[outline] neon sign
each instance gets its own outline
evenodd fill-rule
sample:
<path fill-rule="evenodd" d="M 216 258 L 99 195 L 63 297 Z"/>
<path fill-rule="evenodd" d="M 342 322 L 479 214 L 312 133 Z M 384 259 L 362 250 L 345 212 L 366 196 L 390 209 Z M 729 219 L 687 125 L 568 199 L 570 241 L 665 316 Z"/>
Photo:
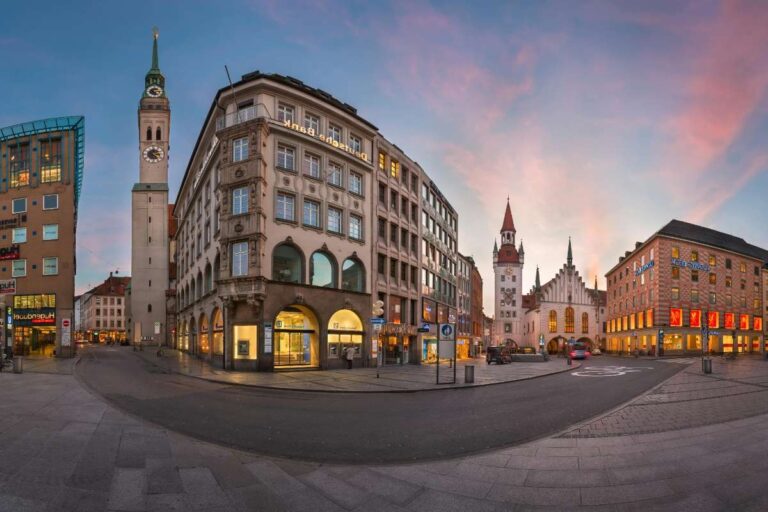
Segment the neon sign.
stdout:
<path fill-rule="evenodd" d="M 706 272 L 710 272 L 710 265 L 704 264 L 694 261 L 689 261 L 687 262 L 684 260 L 676 258 L 672 258 L 671 261 L 672 265 L 677 266 L 684 268 L 687 267 L 693 270 L 701 270 Z"/>
<path fill-rule="evenodd" d="M 368 163 L 370 163 L 367 153 L 358 151 L 344 143 L 336 140 L 323 134 L 317 134 L 314 128 L 308 128 L 288 120 L 284 120 L 283 126 L 297 132 L 307 135 L 356 157 Z"/>
<path fill-rule="evenodd" d="M 649 269 L 653 267 L 655 263 L 653 259 L 647 263 L 643 265 L 638 269 L 635 272 L 635 276 L 639 276 L 644 272 Z"/>

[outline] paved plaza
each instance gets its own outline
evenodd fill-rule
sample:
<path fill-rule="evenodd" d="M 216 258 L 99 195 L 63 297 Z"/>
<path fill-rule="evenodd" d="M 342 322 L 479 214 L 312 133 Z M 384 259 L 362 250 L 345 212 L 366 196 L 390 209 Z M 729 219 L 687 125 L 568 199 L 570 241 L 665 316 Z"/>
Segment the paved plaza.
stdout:
<path fill-rule="evenodd" d="M 768 362 L 747 358 L 716 363 L 713 376 L 703 376 L 695 364 L 631 403 L 604 416 L 612 426 L 612 431 L 588 432 L 594 421 L 544 440 L 472 456 L 418 464 L 340 466 L 264 457 L 194 440 L 123 414 L 81 387 L 70 373 L 73 361 L 28 364 L 25 374 L 0 373 L 0 384 L 6 392 L 2 405 L 0 463 L 0 511 L 160 511 L 183 510 L 224 511 L 359 511 L 644 510 L 765 510 L 768 506 L 768 416 L 761 411 Z M 737 420 L 725 404 L 742 395 L 752 395 L 757 408 Z M 655 433 L 646 433 L 644 414 L 679 418 L 658 426 Z M 713 412 L 708 415 L 691 414 L 686 405 L 693 403 Z M 664 407 L 661 413 L 648 407 Z"/>

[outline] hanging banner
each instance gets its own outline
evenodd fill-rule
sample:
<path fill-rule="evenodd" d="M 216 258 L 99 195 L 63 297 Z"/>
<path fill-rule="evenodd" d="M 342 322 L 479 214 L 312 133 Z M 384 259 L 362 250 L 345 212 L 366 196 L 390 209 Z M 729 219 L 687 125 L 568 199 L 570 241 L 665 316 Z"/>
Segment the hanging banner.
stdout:
<path fill-rule="evenodd" d="M 682 320 L 683 310 L 680 308 L 670 308 L 670 327 L 682 327 Z"/>
<path fill-rule="evenodd" d="M 707 325 L 708 323 L 708 328 L 712 329 L 716 329 L 720 327 L 719 322 L 719 313 L 717 312 L 708 312 L 708 318 Z"/>
<path fill-rule="evenodd" d="M 727 329 L 731 329 L 731 330 L 735 328 L 735 314 L 733 313 L 725 313 L 724 317 L 725 321 L 724 327 Z"/>
<path fill-rule="evenodd" d="M 740 324 L 739 328 L 742 330 L 749 330 L 750 325 L 750 321 L 749 315 L 743 314 L 741 315 L 740 316 Z"/>
<path fill-rule="evenodd" d="M 689 317 L 690 327 L 695 328 L 693 327 L 700 328 L 701 326 L 701 310 L 690 310 Z"/>

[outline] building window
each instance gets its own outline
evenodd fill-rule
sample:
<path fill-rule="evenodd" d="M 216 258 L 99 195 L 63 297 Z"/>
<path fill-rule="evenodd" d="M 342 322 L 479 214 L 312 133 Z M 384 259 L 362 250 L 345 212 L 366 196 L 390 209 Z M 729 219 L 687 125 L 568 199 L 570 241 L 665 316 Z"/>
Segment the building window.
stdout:
<path fill-rule="evenodd" d="M 237 215 L 244 214 L 248 212 L 248 187 L 240 187 L 233 190 L 232 195 L 232 214 Z"/>
<path fill-rule="evenodd" d="M 359 195 L 363 196 L 363 179 L 362 175 L 354 172 L 349 172 L 349 192 Z"/>
<path fill-rule="evenodd" d="M 234 277 L 247 275 L 248 271 L 248 242 L 238 242 L 232 244 L 232 276 Z"/>
<path fill-rule="evenodd" d="M 691 281 L 693 282 L 697 282 L 699 281 L 699 277 L 698 270 L 692 270 L 691 273 Z"/>
<path fill-rule="evenodd" d="M 273 256 L 273 280 L 284 282 L 297 283 L 303 283 L 304 260 L 302 255 L 294 246 L 286 244 L 281 244 L 274 249 Z"/>
<path fill-rule="evenodd" d="M 340 234 L 343 233 L 342 228 L 342 211 L 336 208 L 330 207 L 328 209 L 328 220 L 327 225 L 329 231 Z"/>
<path fill-rule="evenodd" d="M 680 268 L 675 266 L 673 266 L 672 269 L 672 279 L 679 279 L 680 275 Z"/>
<path fill-rule="evenodd" d="M 699 261 L 698 256 L 698 251 L 691 251 L 691 261 L 696 262 L 698 262 Z"/>
<path fill-rule="evenodd" d="M 277 166 L 282 169 L 286 169 L 290 171 L 294 170 L 296 151 L 292 148 L 281 144 L 277 146 Z"/>
<path fill-rule="evenodd" d="M 377 228 L 378 236 L 379 240 L 386 242 L 387 221 L 383 218 L 379 217 L 377 222 L 378 230 Z"/>
<path fill-rule="evenodd" d="M 399 178 L 400 174 L 400 163 L 394 160 L 392 160 L 390 164 L 390 174 L 392 178 Z"/>
<path fill-rule="evenodd" d="M 46 183 L 61 181 L 61 139 L 50 139 L 52 140 L 42 141 L 40 147 L 40 166 L 41 182 Z"/>
<path fill-rule="evenodd" d="M 58 224 L 49 224 L 47 225 L 43 225 L 43 240 L 58 240 Z"/>
<path fill-rule="evenodd" d="M 10 186 L 15 187 L 28 186 L 30 177 L 29 160 L 29 144 L 25 143 L 14 146 L 10 148 Z"/>
<path fill-rule="evenodd" d="M 740 282 L 740 288 L 741 290 L 745 290 L 746 286 L 746 281 L 745 279 L 741 279 Z"/>
<path fill-rule="evenodd" d="M 277 114 L 279 122 L 288 122 L 293 123 L 295 122 L 294 111 L 294 107 L 292 106 L 280 103 L 278 105 Z"/>
<path fill-rule="evenodd" d="M 14 228 L 12 231 L 12 241 L 14 244 L 23 243 L 27 242 L 27 228 L 26 227 L 22 228 Z"/>
<path fill-rule="evenodd" d="M 732 295 L 730 294 L 726 294 L 726 298 L 725 301 L 727 306 L 732 306 Z"/>
<path fill-rule="evenodd" d="M 746 297 L 744 296 L 742 296 L 741 299 L 740 304 L 741 302 L 741 307 L 746 307 L 747 305 Z"/>
<path fill-rule="evenodd" d="M 709 292 L 709 303 L 714 305 L 715 303 L 716 305 L 716 293 L 714 292 Z"/>
<path fill-rule="evenodd" d="M 20 259 L 18 260 L 13 260 L 12 265 L 12 277 L 22 277 L 26 276 L 26 259 Z"/>
<path fill-rule="evenodd" d="M 44 257 L 43 260 L 43 275 L 58 275 L 58 257 Z"/>
<path fill-rule="evenodd" d="M 303 211 L 303 224 L 308 226 L 315 227 L 320 227 L 320 205 L 318 202 L 310 200 L 304 200 Z"/>
<path fill-rule="evenodd" d="M 386 264 L 387 260 L 385 255 L 384 255 L 380 253 L 377 256 L 377 271 L 379 275 L 379 276 L 384 277 L 386 276 Z"/>
<path fill-rule="evenodd" d="M 385 209 L 387 206 L 387 188 L 385 184 L 379 183 L 378 186 L 378 196 L 379 202 Z"/>
<path fill-rule="evenodd" d="M 715 273 L 710 273 L 709 276 L 709 283 L 713 285 L 715 285 L 717 280 L 716 275 Z"/>
<path fill-rule="evenodd" d="M 350 146 L 353 151 L 358 152 L 362 152 L 362 142 L 360 138 L 356 136 L 352 135 L 350 135 Z"/>
<path fill-rule="evenodd" d="M 709 258 L 709 263 L 710 267 L 714 267 L 716 264 L 716 256 L 714 255 L 710 255 Z"/>
<path fill-rule="evenodd" d="M 731 269 L 732 267 L 732 261 L 730 258 L 726 258 L 725 261 L 725 268 L 727 269 Z"/>
<path fill-rule="evenodd" d="M 362 262 L 354 258 L 348 258 L 344 260 L 342 267 L 342 280 L 341 287 L 343 290 L 359 292 L 365 292 L 365 270 Z"/>
<path fill-rule="evenodd" d="M 305 153 L 304 162 L 304 168 L 303 170 L 305 174 L 313 178 L 320 179 L 321 175 L 320 166 L 320 157 L 316 155 L 309 153 Z"/>
<path fill-rule="evenodd" d="M 679 258 L 680 256 L 680 254 L 679 247 L 672 246 L 674 247 L 671 248 L 672 258 Z"/>
<path fill-rule="evenodd" d="M 699 301 L 699 291 L 697 290 L 691 290 L 691 302 L 698 303 Z"/>
<path fill-rule="evenodd" d="M 16 214 L 21 213 L 25 213 L 27 210 L 27 198 L 17 198 L 12 200 L 12 213 Z"/>
<path fill-rule="evenodd" d="M 248 138 L 240 138 L 233 141 L 233 161 L 236 162 L 242 161 L 248 158 Z"/>
<path fill-rule="evenodd" d="M 386 159 L 385 155 L 383 152 L 379 152 L 378 159 L 378 164 L 379 168 L 381 171 L 385 171 L 386 167 L 385 163 L 386 163 L 385 159 Z"/>
<path fill-rule="evenodd" d="M 732 277 L 730 276 L 726 276 L 725 281 L 725 285 L 727 288 L 731 288 L 732 286 Z"/>
<path fill-rule="evenodd" d="M 551 333 L 553 333 L 557 332 L 557 313 L 554 309 L 549 312 L 549 325 L 548 325 L 550 334 Z"/>
<path fill-rule="evenodd" d="M 339 187 L 343 187 L 343 170 L 341 166 L 335 163 L 330 162 L 328 166 L 328 183 L 335 186 Z"/>
<path fill-rule="evenodd" d="M 342 134 L 341 136 L 342 131 L 340 127 L 329 123 L 327 136 L 332 140 L 339 143 L 341 142 Z"/>
<path fill-rule="evenodd" d="M 277 197 L 277 201 L 276 218 L 282 220 L 295 221 L 295 211 L 294 196 L 282 192 L 278 192 Z"/>
<path fill-rule="evenodd" d="M 582 333 L 584 334 L 588 334 L 589 332 L 589 316 L 587 312 L 583 312 L 581 321 L 582 325 Z"/>
<path fill-rule="evenodd" d="M 363 240 L 363 227 L 362 218 L 356 215 L 350 215 L 349 220 L 349 234 L 350 238 L 357 240 Z"/>
<path fill-rule="evenodd" d="M 575 324 L 574 315 L 574 309 L 571 307 L 567 307 L 565 310 L 565 333 L 574 333 L 574 322 Z"/>
<path fill-rule="evenodd" d="M 397 280 L 398 260 L 394 258 L 390 258 L 390 276 L 393 280 Z"/>
<path fill-rule="evenodd" d="M 679 291 L 679 287 L 672 287 L 671 290 L 671 298 L 674 300 L 679 300 L 680 295 Z"/>
<path fill-rule="evenodd" d="M 321 251 L 314 252 L 310 259 L 310 284 L 314 286 L 333 288 L 336 284 L 337 280 L 336 275 L 336 263 L 330 255 Z"/>
<path fill-rule="evenodd" d="M 319 133 L 319 118 L 313 115 L 309 114 L 305 114 L 304 121 L 304 127 L 308 130 L 309 134 L 314 136 L 315 134 Z"/>
<path fill-rule="evenodd" d="M 43 210 L 54 210 L 59 208 L 59 198 L 58 194 L 52 194 L 48 195 L 43 195 Z"/>
<path fill-rule="evenodd" d="M 396 248 L 398 241 L 398 228 L 396 224 L 390 224 L 390 240 L 395 248 Z"/>

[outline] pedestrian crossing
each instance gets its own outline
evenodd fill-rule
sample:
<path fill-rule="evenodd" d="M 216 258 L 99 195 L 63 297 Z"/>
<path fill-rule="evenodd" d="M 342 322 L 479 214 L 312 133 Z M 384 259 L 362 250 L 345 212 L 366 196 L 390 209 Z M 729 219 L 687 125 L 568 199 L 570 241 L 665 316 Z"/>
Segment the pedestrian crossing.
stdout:
<path fill-rule="evenodd" d="M 689 365 L 701 359 L 697 357 L 686 357 L 684 358 L 657 359 L 659 362 L 672 363 L 672 364 Z"/>

